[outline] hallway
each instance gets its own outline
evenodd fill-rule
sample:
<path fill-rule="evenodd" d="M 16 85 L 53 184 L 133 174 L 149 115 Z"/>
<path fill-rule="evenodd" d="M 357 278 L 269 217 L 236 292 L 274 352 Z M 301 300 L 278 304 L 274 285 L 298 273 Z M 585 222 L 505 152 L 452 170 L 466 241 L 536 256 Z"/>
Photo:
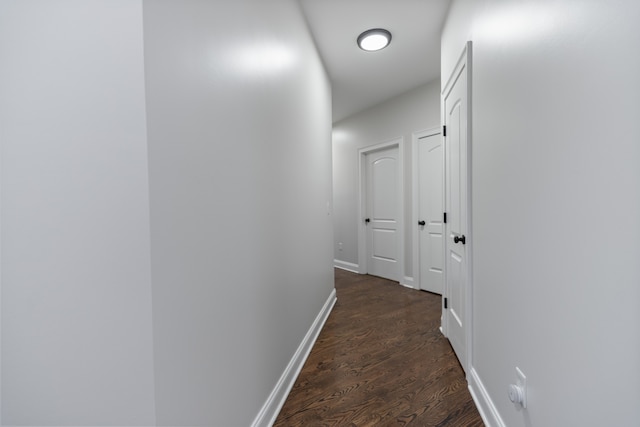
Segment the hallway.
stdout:
<path fill-rule="evenodd" d="M 440 332 L 440 297 L 434 294 L 407 289 L 391 281 L 367 275 L 359 275 L 336 268 L 335 283 L 338 300 L 309 356 L 276 421 L 275 426 L 321 425 L 326 426 L 375 426 L 407 425 L 420 426 L 484 426 L 468 390 L 464 374 L 447 341 Z"/>

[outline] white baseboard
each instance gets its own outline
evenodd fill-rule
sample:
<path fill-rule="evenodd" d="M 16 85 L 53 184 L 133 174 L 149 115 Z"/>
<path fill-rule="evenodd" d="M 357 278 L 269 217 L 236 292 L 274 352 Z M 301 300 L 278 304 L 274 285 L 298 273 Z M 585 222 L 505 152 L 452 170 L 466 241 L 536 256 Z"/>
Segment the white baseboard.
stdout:
<path fill-rule="evenodd" d="M 400 284 L 406 287 L 414 289 L 418 289 L 415 287 L 414 278 L 412 277 L 404 276 Z"/>
<path fill-rule="evenodd" d="M 359 268 L 358 264 L 351 263 L 335 259 L 334 260 L 334 267 L 355 273 L 359 273 Z"/>
<path fill-rule="evenodd" d="M 319 334 L 334 306 L 336 301 L 336 292 L 334 288 L 308 331 L 265 403 L 251 425 L 253 427 L 268 427 L 272 426 L 284 404 L 288 395 L 306 360 Z"/>
<path fill-rule="evenodd" d="M 475 369 L 471 366 L 469 377 L 469 390 L 484 423 L 488 427 L 506 427 L 499 414 L 495 406 Z"/>

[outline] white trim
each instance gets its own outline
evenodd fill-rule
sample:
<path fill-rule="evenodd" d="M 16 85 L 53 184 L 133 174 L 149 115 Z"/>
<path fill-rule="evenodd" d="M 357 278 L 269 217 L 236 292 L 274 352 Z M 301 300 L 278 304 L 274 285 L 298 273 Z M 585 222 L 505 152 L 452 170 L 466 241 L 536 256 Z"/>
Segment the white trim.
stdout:
<path fill-rule="evenodd" d="M 473 264 L 474 238 L 472 222 L 473 216 L 473 206 L 472 202 L 473 186 L 473 172 L 472 168 L 473 150 L 473 141 L 472 130 L 473 126 L 472 89 L 473 82 L 472 75 L 473 66 L 472 59 L 472 41 L 467 41 L 464 54 L 466 56 L 467 76 L 467 166 L 467 232 L 469 237 L 469 241 L 467 257 L 467 279 L 466 283 L 467 299 L 467 363 L 469 370 L 473 369 L 473 288 Z"/>
<path fill-rule="evenodd" d="M 373 152 L 396 146 L 398 147 L 398 161 L 399 169 L 398 173 L 400 178 L 398 183 L 399 199 L 397 228 L 398 226 L 398 281 L 401 282 L 404 275 L 404 237 L 405 233 L 404 216 L 404 175 L 404 165 L 405 161 L 404 154 L 404 141 L 403 137 L 398 137 L 389 141 L 370 146 L 365 147 L 358 150 L 359 183 L 358 228 L 358 252 L 359 274 L 367 274 L 367 229 L 364 221 L 366 210 L 366 155 Z"/>
<path fill-rule="evenodd" d="M 441 128 L 437 127 L 412 133 L 412 212 L 411 227 L 413 238 L 413 262 L 415 289 L 421 289 L 420 274 L 420 265 L 419 242 L 420 232 L 418 224 L 419 216 L 419 164 L 418 141 L 422 138 L 441 134 Z M 444 255 L 444 246 L 443 253 Z M 444 178 L 443 183 L 444 186 Z"/>
<path fill-rule="evenodd" d="M 356 264 L 336 259 L 334 259 L 334 267 L 337 268 L 355 273 L 359 273 L 359 268 L 358 264 Z"/>
<path fill-rule="evenodd" d="M 284 404 L 288 395 L 296 380 L 319 334 L 334 306 L 336 302 L 336 290 L 333 289 L 324 305 L 317 316 L 295 353 L 263 406 L 251 425 L 253 427 L 268 427 L 272 426 Z"/>
<path fill-rule="evenodd" d="M 484 423 L 488 427 L 506 427 L 487 391 L 479 377 L 478 373 L 476 372 L 475 368 L 471 367 L 468 376 L 469 390 Z"/>
<path fill-rule="evenodd" d="M 402 279 L 400 282 L 401 285 L 412 289 L 419 289 L 419 288 L 415 286 L 415 282 L 413 277 L 405 276 L 404 275 Z"/>

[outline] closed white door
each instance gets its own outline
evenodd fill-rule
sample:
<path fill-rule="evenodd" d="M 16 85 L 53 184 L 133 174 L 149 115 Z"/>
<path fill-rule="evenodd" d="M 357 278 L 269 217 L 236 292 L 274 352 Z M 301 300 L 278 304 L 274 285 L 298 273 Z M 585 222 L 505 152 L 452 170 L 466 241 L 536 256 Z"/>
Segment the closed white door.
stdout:
<path fill-rule="evenodd" d="M 435 293 L 442 294 L 443 290 L 443 277 L 444 247 L 443 234 L 444 230 L 443 215 L 444 210 L 443 203 L 443 149 L 442 138 L 440 134 L 436 134 L 419 138 L 417 143 L 418 167 L 418 200 L 419 272 L 420 289 Z"/>
<path fill-rule="evenodd" d="M 445 210 L 447 214 L 447 222 L 445 226 L 446 287 L 445 292 L 446 304 L 445 315 L 447 336 L 463 368 L 467 370 L 467 338 L 468 330 L 467 281 L 469 280 L 467 268 L 469 247 L 468 222 L 468 139 L 467 129 L 468 109 L 468 70 L 467 57 L 470 46 L 466 46 L 465 53 L 451 77 L 445 90 L 443 99 L 445 132 L 444 140 L 446 149 L 445 156 L 446 179 L 445 192 Z"/>
<path fill-rule="evenodd" d="M 366 154 L 366 183 L 367 187 L 366 198 L 367 254 L 367 273 L 399 282 L 399 267 L 398 263 L 399 245 L 398 229 L 399 197 L 398 191 L 399 173 L 398 146 Z"/>

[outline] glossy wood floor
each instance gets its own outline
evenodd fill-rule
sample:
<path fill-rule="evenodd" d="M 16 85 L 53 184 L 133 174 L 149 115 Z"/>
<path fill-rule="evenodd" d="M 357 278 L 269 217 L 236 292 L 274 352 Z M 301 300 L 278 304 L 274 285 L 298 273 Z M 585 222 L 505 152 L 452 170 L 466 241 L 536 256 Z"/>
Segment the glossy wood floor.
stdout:
<path fill-rule="evenodd" d="M 402 287 L 398 283 L 375 277 L 336 270 L 336 287 L 338 300 L 276 421 L 275 426 L 484 426 L 468 390 L 464 374 L 448 342 L 439 332 L 441 296 Z"/>

